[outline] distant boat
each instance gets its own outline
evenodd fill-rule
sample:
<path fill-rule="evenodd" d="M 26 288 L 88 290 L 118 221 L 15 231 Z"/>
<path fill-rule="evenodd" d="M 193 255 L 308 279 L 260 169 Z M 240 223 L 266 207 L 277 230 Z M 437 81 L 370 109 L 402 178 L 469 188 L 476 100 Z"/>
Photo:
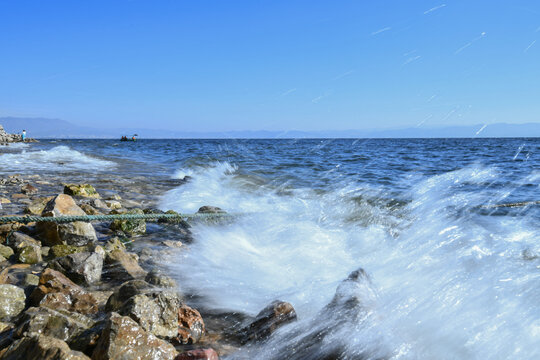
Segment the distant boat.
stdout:
<path fill-rule="evenodd" d="M 135 134 L 130 138 L 129 138 L 126 136 L 122 136 L 120 140 L 120 141 L 124 142 L 122 141 L 133 141 L 133 142 L 137 140 L 136 137 L 139 135 Z"/>

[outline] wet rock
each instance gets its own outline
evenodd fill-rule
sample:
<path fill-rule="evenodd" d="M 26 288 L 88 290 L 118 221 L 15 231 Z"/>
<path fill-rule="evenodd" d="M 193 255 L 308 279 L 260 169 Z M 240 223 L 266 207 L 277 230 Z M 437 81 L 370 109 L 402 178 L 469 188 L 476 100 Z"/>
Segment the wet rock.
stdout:
<path fill-rule="evenodd" d="M 106 200 L 115 200 L 117 201 L 122 200 L 122 197 L 118 194 L 112 194 L 108 196 L 107 196 Z"/>
<path fill-rule="evenodd" d="M 28 184 L 23 185 L 21 188 L 21 193 L 29 195 L 36 194 L 38 191 L 38 189 L 32 185 L 28 183 Z"/>
<path fill-rule="evenodd" d="M 24 213 L 26 214 L 37 215 L 41 215 L 43 211 L 43 210 L 47 204 L 53 197 L 46 197 L 42 198 L 35 199 L 24 209 Z"/>
<path fill-rule="evenodd" d="M 10 204 L 11 202 L 10 200 L 4 197 L 0 197 L 0 204 Z"/>
<path fill-rule="evenodd" d="M 37 286 L 39 283 L 39 276 L 32 274 L 29 273 L 25 275 L 24 281 L 24 285 L 27 286 Z"/>
<path fill-rule="evenodd" d="M 147 273 L 142 269 L 138 263 L 138 258 L 136 254 L 127 252 L 120 250 L 113 250 L 108 252 L 105 259 L 106 269 L 105 275 L 108 279 L 124 281 L 145 277 Z"/>
<path fill-rule="evenodd" d="M 182 353 L 177 356 L 175 360 L 219 360 L 219 357 L 216 351 L 210 348 L 206 348 L 208 349 L 200 349 L 190 350 L 186 352 Z"/>
<path fill-rule="evenodd" d="M 296 320 L 296 313 L 293 307 L 290 303 L 281 301 L 274 301 L 266 307 L 258 314 L 253 322 L 244 329 L 244 342 L 266 339 L 275 331 L 280 327 L 286 324 Z"/>
<path fill-rule="evenodd" d="M 176 286 L 176 282 L 171 278 L 163 274 L 157 270 L 152 270 L 146 275 L 145 279 L 148 283 L 156 286 L 162 288 L 175 288 Z"/>
<path fill-rule="evenodd" d="M 117 312 L 122 315 L 128 316 L 134 320 L 145 330 L 161 338 L 170 339 L 176 338 L 178 334 L 178 309 L 180 305 L 180 300 L 177 294 L 172 291 L 158 291 L 149 293 L 134 295 L 127 300 Z"/>
<path fill-rule="evenodd" d="M 72 337 L 68 344 L 73 350 L 77 350 L 82 352 L 89 356 L 91 356 L 98 342 L 100 336 L 107 324 L 106 319 L 98 322 L 92 327 L 87 329 Z"/>
<path fill-rule="evenodd" d="M 105 200 L 106 207 L 112 210 L 114 210 L 121 209 L 122 207 L 121 203 L 119 201 L 115 200 Z"/>
<path fill-rule="evenodd" d="M 201 339 L 205 332 L 205 326 L 202 317 L 198 311 L 184 304 L 178 308 L 178 336 L 177 341 L 183 344 L 192 344 L 197 342 Z"/>
<path fill-rule="evenodd" d="M 29 236 L 20 232 L 14 232 L 9 239 L 9 240 L 15 250 L 18 262 L 26 264 L 35 264 L 42 261 L 41 248 L 41 243 Z"/>
<path fill-rule="evenodd" d="M 166 240 L 161 242 L 162 245 L 171 248 L 181 248 L 183 245 L 183 243 L 179 241 L 171 240 Z"/>
<path fill-rule="evenodd" d="M 101 215 L 102 213 L 100 211 L 88 204 L 81 204 L 80 206 L 83 211 L 88 215 Z"/>
<path fill-rule="evenodd" d="M 18 315 L 25 307 L 26 301 L 26 296 L 23 289 L 13 285 L 7 284 L 2 284 L 0 287 L 0 320 L 3 321 L 9 320 L 14 317 Z"/>
<path fill-rule="evenodd" d="M 39 305 L 57 309 L 63 309 L 78 312 L 84 314 L 95 314 L 98 310 L 97 301 L 92 295 L 82 288 L 74 283 L 63 274 L 55 270 L 47 268 L 41 275 L 38 287 L 35 288 L 30 297 L 31 304 L 35 306 Z"/>
<path fill-rule="evenodd" d="M 146 223 L 144 219 L 140 220 L 114 220 L 111 224 L 110 229 L 116 232 L 121 232 L 128 235 L 141 235 L 146 233 Z M 131 214 L 140 215 L 144 214 L 141 209 L 133 209 L 126 213 Z"/>
<path fill-rule="evenodd" d="M 61 272 L 76 283 L 88 286 L 96 283 L 100 281 L 103 267 L 103 255 L 95 252 L 80 252 L 61 257 L 56 259 L 50 263 L 50 267 Z"/>
<path fill-rule="evenodd" d="M 214 206 L 203 206 L 199 208 L 198 213 L 226 213 L 225 211 L 218 207 Z"/>
<path fill-rule="evenodd" d="M 113 293 L 109 298 L 105 307 L 105 311 L 116 311 L 121 308 L 126 301 L 133 296 L 147 292 L 151 287 L 146 281 L 140 280 L 132 280 L 124 283 L 116 290 Z"/>
<path fill-rule="evenodd" d="M 108 253 L 114 250 L 126 251 L 126 248 L 123 242 L 118 237 L 114 237 L 110 239 L 109 239 L 105 245 L 104 248 L 105 252 Z"/>
<path fill-rule="evenodd" d="M 133 320 L 126 316 L 122 316 L 116 313 L 112 313 L 108 319 L 105 327 L 99 338 L 97 345 L 92 355 L 92 359 L 129 359 L 152 360 L 170 360 L 174 359 L 177 353 L 174 347 L 170 344 L 145 331 Z"/>
<path fill-rule="evenodd" d="M 94 228 L 90 223 L 80 222 L 73 222 L 58 224 L 50 222 L 37 223 L 37 229 L 43 233 L 44 239 L 44 243 L 51 246 L 61 244 L 80 246 L 95 242 L 97 238 Z M 43 211 L 42 216 L 50 216 L 54 217 L 70 215 L 86 215 L 82 209 L 76 205 L 75 201 L 68 195 L 62 194 L 55 197 L 47 203 Z"/>
<path fill-rule="evenodd" d="M 2 256 L 7 259 L 11 257 L 14 253 L 13 249 L 7 246 L 3 245 L 0 244 L 0 256 Z"/>
<path fill-rule="evenodd" d="M 108 207 L 106 203 L 104 201 L 95 198 L 88 201 L 88 204 L 91 206 L 95 208 L 101 209 L 105 209 Z"/>
<path fill-rule="evenodd" d="M 63 257 L 72 254 L 88 251 L 88 247 L 86 246 L 81 246 L 65 245 L 61 244 L 63 245 L 55 245 L 50 248 L 50 255 L 54 258 Z"/>
<path fill-rule="evenodd" d="M 28 264 L 14 264 L 3 269 L 0 273 L 0 284 L 5 284 L 20 285 L 21 281 L 24 277 L 30 270 L 29 270 L 31 266 Z"/>
<path fill-rule="evenodd" d="M 63 310 L 57 310 L 45 307 L 32 307 L 24 312 L 15 331 L 16 337 L 21 337 L 27 334 L 40 334 L 53 337 L 64 341 L 68 341 L 77 336 L 85 330 L 93 326 L 94 322 L 89 318 L 81 314 L 70 312 Z"/>
<path fill-rule="evenodd" d="M 100 196 L 92 185 L 88 184 L 65 184 L 64 187 L 64 194 L 66 194 L 72 196 L 77 196 L 95 198 L 99 198 Z"/>
<path fill-rule="evenodd" d="M 90 360 L 90 358 L 78 351 L 71 350 L 67 344 L 63 341 L 55 338 L 42 335 L 32 335 L 34 336 L 25 337 L 14 342 L 1 357 L 2 360 L 20 360 L 23 353 L 25 359 L 56 360 Z"/>
<path fill-rule="evenodd" d="M 1 263 L 5 261 L 7 261 L 7 259 L 1 255 L 0 256 L 0 263 Z"/>

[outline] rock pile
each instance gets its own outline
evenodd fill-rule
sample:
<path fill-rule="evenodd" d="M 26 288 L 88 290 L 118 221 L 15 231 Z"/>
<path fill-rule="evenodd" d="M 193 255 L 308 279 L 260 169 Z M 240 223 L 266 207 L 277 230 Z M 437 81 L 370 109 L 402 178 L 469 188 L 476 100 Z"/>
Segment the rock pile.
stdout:
<path fill-rule="evenodd" d="M 5 131 L 2 125 L 0 125 L 0 144 L 5 144 L 9 143 L 22 142 L 22 136 L 19 134 L 10 134 Z M 36 142 L 35 141 L 34 139 L 26 139 L 26 141 L 32 142 Z"/>

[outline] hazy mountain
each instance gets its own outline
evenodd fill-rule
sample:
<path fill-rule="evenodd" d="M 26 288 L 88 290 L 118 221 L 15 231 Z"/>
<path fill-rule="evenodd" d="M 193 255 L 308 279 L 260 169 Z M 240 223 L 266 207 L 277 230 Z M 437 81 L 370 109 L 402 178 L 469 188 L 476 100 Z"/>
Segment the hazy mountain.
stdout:
<path fill-rule="evenodd" d="M 0 122 L 9 133 L 19 133 L 25 128 L 30 137 L 39 138 L 118 138 L 123 135 L 130 136 L 137 133 L 140 138 L 285 138 L 435 138 L 464 137 L 468 138 L 479 137 L 540 137 L 540 123 L 512 124 L 500 123 L 487 125 L 455 126 L 432 128 L 422 127 L 395 129 L 367 130 L 339 130 L 317 131 L 239 131 L 217 132 L 186 132 L 156 129 L 125 128 L 103 129 L 79 126 L 60 119 L 3 117 Z"/>

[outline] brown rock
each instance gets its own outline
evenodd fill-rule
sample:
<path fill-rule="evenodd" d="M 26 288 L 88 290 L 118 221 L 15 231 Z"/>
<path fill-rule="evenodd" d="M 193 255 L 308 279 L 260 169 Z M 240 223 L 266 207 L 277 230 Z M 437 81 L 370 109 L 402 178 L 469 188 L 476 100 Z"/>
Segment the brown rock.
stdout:
<path fill-rule="evenodd" d="M 71 350 L 67 344 L 63 341 L 55 338 L 42 335 L 33 334 L 31 337 L 24 337 L 14 342 L 1 357 L 2 360 L 35 359 L 46 360 L 90 360 L 90 358 L 80 352 Z"/>
<path fill-rule="evenodd" d="M 30 297 L 31 304 L 35 306 L 39 305 L 54 308 L 59 308 L 77 312 L 84 314 L 95 314 L 98 310 L 97 301 L 92 295 L 82 288 L 74 283 L 61 273 L 55 270 L 50 269 L 46 269 L 40 277 L 39 286 L 35 288 Z"/>
<path fill-rule="evenodd" d="M 244 330 L 245 336 L 244 341 L 246 342 L 254 340 L 260 340 L 265 339 L 281 326 L 288 323 L 296 320 L 296 313 L 293 307 L 290 303 L 281 301 L 274 301 L 265 308 L 258 314 L 253 322 Z"/>
<path fill-rule="evenodd" d="M 147 273 L 138 265 L 138 258 L 136 254 L 123 251 L 118 248 L 107 253 L 105 263 L 107 266 L 104 276 L 110 279 L 125 281 L 145 277 Z"/>
<path fill-rule="evenodd" d="M 83 211 L 88 215 L 101 215 L 102 213 L 100 211 L 88 204 L 81 204 L 80 206 Z"/>
<path fill-rule="evenodd" d="M 28 183 L 28 184 L 23 185 L 21 188 L 21 193 L 25 194 L 30 195 L 34 194 L 38 192 L 38 189 L 32 185 Z"/>
<path fill-rule="evenodd" d="M 43 211 L 43 210 L 47 204 L 54 197 L 49 197 L 40 198 L 33 200 L 31 204 L 27 205 L 28 206 L 24 209 L 24 213 L 28 214 L 37 215 L 41 215 Z"/>
<path fill-rule="evenodd" d="M 158 360 L 173 360 L 177 354 L 175 348 L 170 344 L 145 331 L 133 320 L 126 316 L 122 316 L 113 312 L 108 318 L 104 329 L 92 354 L 92 359 L 98 360 L 119 359 Z"/>
<path fill-rule="evenodd" d="M 178 310 L 178 341 L 183 344 L 190 344 L 195 343 L 201 339 L 205 332 L 205 326 L 202 317 L 198 311 L 186 305 L 181 305 Z"/>
<path fill-rule="evenodd" d="M 80 246 L 96 241 L 97 237 L 94 228 L 90 223 L 82 222 L 72 222 L 60 224 L 49 222 L 43 222 L 37 224 L 37 229 L 42 232 L 45 244 L 50 246 L 60 244 L 64 244 Z M 64 194 L 60 194 L 48 202 L 43 211 L 42 216 L 49 216 L 56 217 L 70 215 L 87 215 L 80 207 L 78 207 L 72 197 Z"/>
<path fill-rule="evenodd" d="M 216 351 L 210 348 L 206 348 L 208 349 L 197 349 L 188 351 L 178 355 L 175 359 L 176 360 L 219 360 L 219 357 Z"/>

